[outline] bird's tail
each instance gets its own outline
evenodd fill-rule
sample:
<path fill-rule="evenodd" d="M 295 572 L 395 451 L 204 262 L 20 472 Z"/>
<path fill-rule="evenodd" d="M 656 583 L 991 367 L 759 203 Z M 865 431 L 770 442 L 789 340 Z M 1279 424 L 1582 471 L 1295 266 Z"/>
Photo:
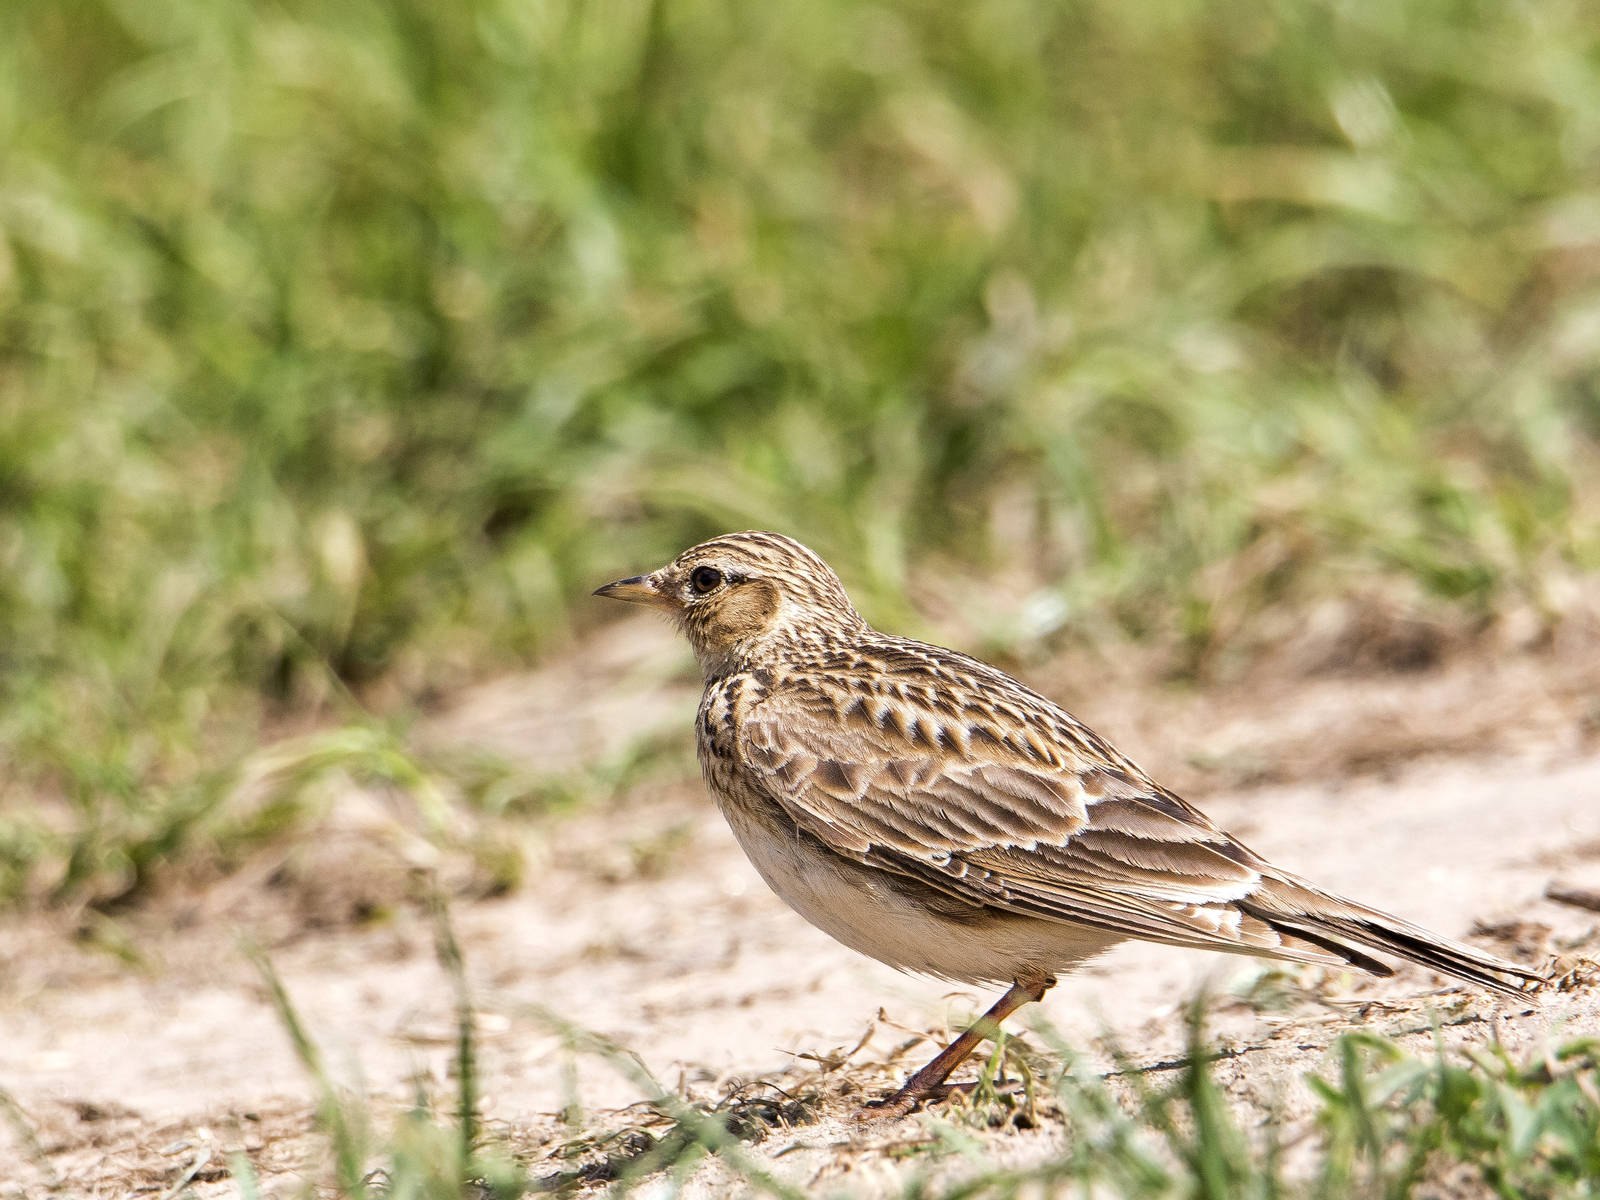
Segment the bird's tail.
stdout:
<path fill-rule="evenodd" d="M 1328 954 L 1375 975 L 1389 976 L 1394 969 L 1367 952 L 1386 953 L 1506 994 L 1524 995 L 1546 981 L 1543 974 L 1463 943 L 1444 938 L 1400 918 L 1318 890 L 1311 885 L 1286 873 L 1266 878 L 1261 887 L 1236 905 L 1278 932 L 1290 957 L 1327 961 Z M 1297 944 L 1305 948 L 1300 954 L 1292 953 Z"/>

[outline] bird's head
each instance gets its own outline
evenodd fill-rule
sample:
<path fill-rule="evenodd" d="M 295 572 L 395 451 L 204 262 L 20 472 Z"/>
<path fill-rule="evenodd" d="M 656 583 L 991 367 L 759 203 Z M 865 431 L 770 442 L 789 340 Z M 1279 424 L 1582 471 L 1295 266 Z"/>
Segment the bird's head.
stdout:
<path fill-rule="evenodd" d="M 708 678 L 748 658 L 762 647 L 787 639 L 859 629 L 863 624 L 834 572 L 818 555 L 794 540 L 773 532 L 749 531 L 725 535 L 694 546 L 658 570 L 605 585 L 594 594 L 646 605 L 670 613 L 685 633 Z"/>

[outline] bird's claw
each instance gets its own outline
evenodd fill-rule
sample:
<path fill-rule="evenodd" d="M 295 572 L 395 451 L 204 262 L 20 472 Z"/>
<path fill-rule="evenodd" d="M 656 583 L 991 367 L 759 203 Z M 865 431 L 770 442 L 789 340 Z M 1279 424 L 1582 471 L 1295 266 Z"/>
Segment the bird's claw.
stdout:
<path fill-rule="evenodd" d="M 904 1089 L 882 1099 L 869 1102 L 856 1111 L 852 1118 L 855 1123 L 864 1124 L 901 1119 L 921 1106 L 946 1100 L 953 1095 L 973 1092 L 979 1087 L 979 1080 L 956 1083 L 943 1083 L 923 1090 L 911 1091 Z"/>

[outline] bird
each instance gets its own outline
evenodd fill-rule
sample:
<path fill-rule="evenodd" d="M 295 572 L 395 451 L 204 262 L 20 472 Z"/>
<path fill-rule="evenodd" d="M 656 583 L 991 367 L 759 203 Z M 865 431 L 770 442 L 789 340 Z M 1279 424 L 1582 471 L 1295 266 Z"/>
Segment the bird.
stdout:
<path fill-rule="evenodd" d="M 605 584 L 594 593 L 670 614 L 693 650 L 705 682 L 696 720 L 697 751 L 705 783 L 750 862 L 774 892 L 802 917 L 842 944 L 900 970 L 969 985 L 990 984 L 1008 989 L 986 1013 L 891 1095 L 862 1109 L 862 1119 L 895 1118 L 973 1085 L 947 1083 L 953 1070 L 1016 1009 L 1041 999 L 1061 976 L 1128 938 L 1392 975 L 1387 954 L 1505 994 L 1537 990 L 1540 973 L 1325 890 L 1269 862 L 1166 787 L 1065 709 L 992 665 L 954 650 L 876 631 L 857 612 L 837 575 L 817 553 L 782 533 L 744 530 L 699 543 L 655 571 Z"/>

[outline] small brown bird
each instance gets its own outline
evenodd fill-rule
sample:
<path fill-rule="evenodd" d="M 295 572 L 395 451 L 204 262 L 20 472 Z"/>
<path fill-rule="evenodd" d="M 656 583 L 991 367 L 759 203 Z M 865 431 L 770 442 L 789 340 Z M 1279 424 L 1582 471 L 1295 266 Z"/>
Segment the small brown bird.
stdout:
<path fill-rule="evenodd" d="M 1273 866 L 1165 788 L 1071 714 L 992 666 L 954 651 L 876 632 L 857 614 L 834 571 L 815 553 L 779 533 L 743 531 L 697 545 L 657 571 L 605 585 L 596 594 L 648 605 L 672 614 L 694 649 L 706 681 L 697 719 L 698 752 L 705 780 L 743 849 L 769 886 L 799 914 L 846 945 L 899 969 L 966 983 L 1010 984 L 1008 991 L 977 1023 L 866 1115 L 897 1116 L 962 1086 L 945 1083 L 952 1070 L 1014 1010 L 1043 996 L 1061 974 L 1128 938 L 1392 973 L 1373 953 L 1387 953 L 1510 994 L 1540 981 L 1537 973 L 1328 892 Z"/>

